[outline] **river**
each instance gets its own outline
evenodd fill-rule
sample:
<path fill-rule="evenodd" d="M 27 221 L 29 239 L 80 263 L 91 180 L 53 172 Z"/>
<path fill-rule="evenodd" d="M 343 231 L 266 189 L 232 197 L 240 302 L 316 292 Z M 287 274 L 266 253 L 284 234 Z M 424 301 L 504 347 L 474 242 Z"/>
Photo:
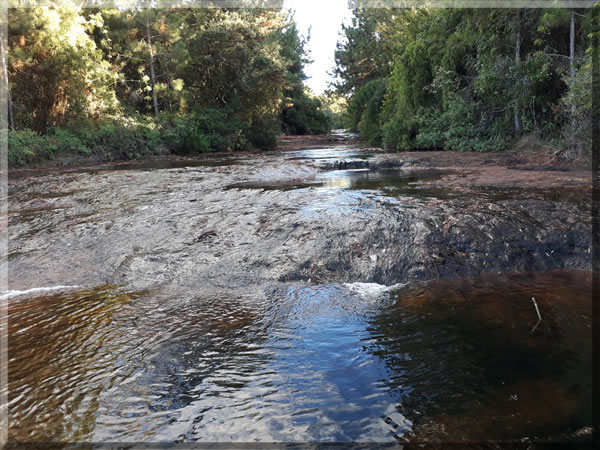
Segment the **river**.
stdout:
<path fill-rule="evenodd" d="M 586 441 L 591 439 L 591 198 L 577 190 L 514 186 L 457 188 L 443 181 L 457 175 L 456 168 L 429 166 L 344 142 L 329 146 L 259 154 L 238 154 L 17 173 L 9 177 L 9 290 L 1 298 L 8 303 L 10 440 L 16 442 L 256 442 L 381 442 Z"/>

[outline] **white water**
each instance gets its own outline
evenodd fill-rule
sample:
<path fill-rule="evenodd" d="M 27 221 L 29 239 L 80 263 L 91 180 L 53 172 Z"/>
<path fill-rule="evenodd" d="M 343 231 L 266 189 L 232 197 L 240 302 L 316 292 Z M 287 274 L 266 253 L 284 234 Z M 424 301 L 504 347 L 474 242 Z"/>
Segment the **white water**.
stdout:
<path fill-rule="evenodd" d="M 12 290 L 6 291 L 0 295 L 0 300 L 6 300 L 14 297 L 34 294 L 38 294 L 47 292 L 77 289 L 81 288 L 81 286 L 54 286 L 52 287 L 38 287 L 25 290 Z"/>
<path fill-rule="evenodd" d="M 400 288 L 406 285 L 403 283 L 399 283 L 389 286 L 382 285 L 377 283 L 372 283 L 355 282 L 351 283 L 344 283 L 344 286 L 353 292 L 363 297 L 368 298 L 376 298 L 382 295 Z"/>

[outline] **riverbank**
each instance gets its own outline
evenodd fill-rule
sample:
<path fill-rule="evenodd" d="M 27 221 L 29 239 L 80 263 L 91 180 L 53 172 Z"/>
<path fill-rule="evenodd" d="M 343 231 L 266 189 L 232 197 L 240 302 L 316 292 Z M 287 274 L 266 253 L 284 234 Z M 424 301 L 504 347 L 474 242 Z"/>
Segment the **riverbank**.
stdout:
<path fill-rule="evenodd" d="M 279 152 L 299 151 L 305 149 L 351 146 L 362 149 L 375 158 L 361 162 L 352 161 L 349 168 L 389 169 L 394 168 L 435 168 L 451 170 L 453 172 L 432 184 L 456 188 L 467 188 L 471 186 L 490 186 L 524 188 L 555 188 L 582 189 L 587 192 L 591 189 L 591 171 L 586 163 L 562 161 L 557 156 L 556 152 L 541 148 L 520 148 L 511 151 L 488 153 L 449 151 L 387 152 L 379 148 L 371 148 L 350 133 L 335 133 L 327 135 L 303 136 L 279 136 L 277 150 L 264 151 L 257 149 L 244 151 L 207 153 L 192 156 L 184 155 L 170 155 L 148 156 L 132 159 L 106 159 L 69 153 L 58 154 L 53 160 L 37 161 L 21 168 L 9 168 L 11 178 L 51 173 L 89 171 L 125 168 L 149 168 L 217 165 L 228 158 L 244 160 L 260 155 L 271 157 Z"/>

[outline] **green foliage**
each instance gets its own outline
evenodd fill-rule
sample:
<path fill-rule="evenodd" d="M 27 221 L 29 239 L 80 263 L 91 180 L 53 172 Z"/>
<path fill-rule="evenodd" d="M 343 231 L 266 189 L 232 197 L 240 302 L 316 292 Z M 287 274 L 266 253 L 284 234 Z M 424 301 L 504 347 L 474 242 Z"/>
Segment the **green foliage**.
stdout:
<path fill-rule="evenodd" d="M 319 99 L 321 102 L 323 112 L 327 118 L 330 129 L 341 129 L 345 127 L 345 121 L 344 119 L 346 110 L 348 106 L 346 98 L 333 92 L 328 92 L 325 94 L 320 96 Z"/>
<path fill-rule="evenodd" d="M 195 111 L 187 123 L 186 130 L 182 137 L 182 145 L 180 151 L 184 153 L 221 151 L 246 148 L 247 142 L 244 132 L 248 129 L 249 125 L 243 122 L 230 113 L 226 109 L 202 108 Z"/>
<path fill-rule="evenodd" d="M 8 162 L 10 166 L 21 166 L 38 160 L 49 159 L 53 159 L 57 154 L 65 152 L 70 153 L 78 153 L 84 156 L 90 156 L 92 152 L 87 143 L 92 141 L 88 141 L 68 130 L 58 128 L 45 135 L 40 134 L 30 129 L 14 130 L 16 131 L 9 130 L 8 135 Z"/>
<path fill-rule="evenodd" d="M 283 100 L 279 119 L 281 123 L 281 129 L 284 133 L 300 135 L 322 134 L 328 132 L 330 127 L 330 122 L 323 110 L 322 102 L 305 89 L 303 82 L 306 78 L 304 71 L 304 65 L 309 61 L 305 50 L 305 46 L 308 40 L 301 37 L 298 32 L 296 26 L 292 23 L 280 34 L 281 49 L 280 53 L 288 67 L 286 74 L 283 92 Z"/>
<path fill-rule="evenodd" d="M 380 112 L 382 104 L 386 91 L 386 87 L 387 83 L 383 80 L 375 80 L 373 83 L 374 90 L 371 96 L 368 100 L 366 106 L 361 114 L 360 119 L 356 127 L 361 136 L 363 136 L 370 144 L 375 145 L 381 144 Z"/>
<path fill-rule="evenodd" d="M 52 133 L 46 136 L 46 141 L 48 141 L 53 152 L 61 151 L 76 152 L 85 156 L 90 156 L 92 152 L 91 150 L 84 142 L 81 138 L 67 129 L 56 128 L 52 130 Z"/>
<path fill-rule="evenodd" d="M 493 126 L 489 126 L 485 119 L 485 115 L 478 103 L 466 100 L 460 97 L 452 96 L 448 101 L 447 108 L 443 111 L 430 109 L 417 115 L 418 131 L 414 139 L 413 147 L 417 149 L 450 149 L 464 151 L 497 151 L 506 149 L 511 139 L 502 133 L 502 127 L 498 127 L 498 121 Z"/>
<path fill-rule="evenodd" d="M 276 137 L 280 131 L 279 123 L 277 121 L 275 117 L 263 116 L 258 116 L 252 123 L 248 132 L 248 140 L 255 147 L 263 149 L 270 149 L 275 147 L 277 143 Z"/>
<path fill-rule="evenodd" d="M 358 131 L 358 126 L 365 111 L 373 98 L 378 96 L 384 84 L 384 80 L 379 79 L 366 82 L 352 98 L 347 111 L 347 127 L 354 132 Z"/>
<path fill-rule="evenodd" d="M 21 130 L 8 132 L 8 164 L 11 166 L 17 166 L 24 165 L 33 161 L 36 159 L 36 149 L 41 145 L 42 140 L 39 134 L 29 129 L 25 129 Z"/>
<path fill-rule="evenodd" d="M 65 152 L 104 159 L 127 158 L 172 152 L 179 153 L 237 150 L 250 147 L 269 148 L 276 145 L 276 137 L 283 129 L 290 133 L 325 133 L 330 125 L 319 100 L 305 92 L 303 67 L 308 62 L 304 48 L 306 40 L 299 35 L 292 18 L 280 10 L 203 8 L 193 9 L 83 9 L 71 0 L 60 0 L 51 7 L 10 9 L 9 52 L 0 56 L 7 63 L 12 103 L 17 131 L 11 134 L 11 165 L 19 165 Z"/>
<path fill-rule="evenodd" d="M 570 10 L 427 9 L 417 10 L 381 10 L 374 12 L 356 10 L 352 26 L 344 29 L 345 36 L 336 53 L 337 93 L 349 96 L 345 125 L 372 144 L 381 144 L 388 149 L 446 149 L 472 151 L 497 151 L 510 147 L 518 135 L 534 131 L 549 140 L 564 135 L 566 144 L 571 139 L 582 142 L 577 136 L 589 136 L 591 109 L 591 64 L 581 64 L 585 48 L 589 45 L 592 27 L 589 12 L 571 14 Z M 574 58 L 577 74 L 573 81 L 569 74 L 569 27 L 571 19 L 576 20 L 576 54 Z M 366 55 L 376 49 L 386 53 L 367 62 Z"/>
<path fill-rule="evenodd" d="M 73 118 L 87 116 L 94 117 L 115 109 L 117 104 L 114 92 L 108 87 L 115 80 L 109 62 L 105 60 L 88 33 L 92 23 L 83 16 L 79 7 L 69 0 L 60 0 L 53 8 L 41 7 L 10 10 L 8 67 L 15 118 L 20 127 L 43 132 L 49 127 L 63 125 Z"/>
<path fill-rule="evenodd" d="M 593 80 L 592 73 L 592 55 L 588 54 L 583 65 L 577 73 L 574 80 L 567 80 L 571 83 L 570 88 L 561 100 L 557 113 L 563 120 L 565 124 L 562 130 L 564 139 L 568 146 L 573 157 L 578 158 L 584 157 L 589 159 L 591 157 L 592 145 L 592 132 L 594 113 L 591 93 Z"/>
<path fill-rule="evenodd" d="M 304 93 L 300 93 L 290 99 L 289 107 L 285 108 L 281 113 L 282 129 L 286 134 L 301 135 L 323 134 L 328 132 L 330 127 L 330 123 L 328 118 L 322 110 L 322 105 L 320 100 L 316 98 L 311 98 Z"/>
<path fill-rule="evenodd" d="M 141 120 L 138 121 L 130 120 L 123 123 L 105 123 L 98 127 L 97 131 L 91 143 L 96 153 L 101 153 L 107 155 L 111 155 L 111 159 L 132 159 L 144 155 L 154 155 L 161 154 L 164 148 L 160 132 L 154 128 L 152 123 L 145 123 Z"/>
<path fill-rule="evenodd" d="M 401 150 L 409 150 L 413 148 L 413 140 L 416 133 L 417 122 L 416 118 L 406 119 L 398 115 L 382 124 L 382 140 L 383 144 L 386 149 Z"/>
<path fill-rule="evenodd" d="M 350 26 L 342 25 L 343 38 L 338 42 L 335 54 L 336 65 L 333 72 L 337 79 L 334 85 L 338 93 L 345 95 L 356 93 L 361 87 L 370 81 L 388 76 L 390 71 L 390 66 L 393 56 L 392 49 L 395 40 L 392 24 L 405 13 L 401 10 L 388 10 L 380 8 L 371 9 L 356 9 Z"/>

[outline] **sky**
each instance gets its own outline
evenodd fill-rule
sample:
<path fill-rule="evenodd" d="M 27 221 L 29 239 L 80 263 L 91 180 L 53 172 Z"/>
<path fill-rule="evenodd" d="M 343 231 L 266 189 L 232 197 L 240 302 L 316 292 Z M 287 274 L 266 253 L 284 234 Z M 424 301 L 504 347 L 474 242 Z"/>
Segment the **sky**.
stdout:
<path fill-rule="evenodd" d="M 334 53 L 341 29 L 342 22 L 349 23 L 351 16 L 347 0 L 284 0 L 284 7 L 295 11 L 294 17 L 300 33 L 305 36 L 311 27 L 311 38 L 307 48 L 310 52 L 309 55 L 313 62 L 305 68 L 305 73 L 309 77 L 305 82 L 315 94 L 322 94 L 328 87 L 328 82 L 332 78 L 326 73 L 331 71 L 334 66 Z"/>

